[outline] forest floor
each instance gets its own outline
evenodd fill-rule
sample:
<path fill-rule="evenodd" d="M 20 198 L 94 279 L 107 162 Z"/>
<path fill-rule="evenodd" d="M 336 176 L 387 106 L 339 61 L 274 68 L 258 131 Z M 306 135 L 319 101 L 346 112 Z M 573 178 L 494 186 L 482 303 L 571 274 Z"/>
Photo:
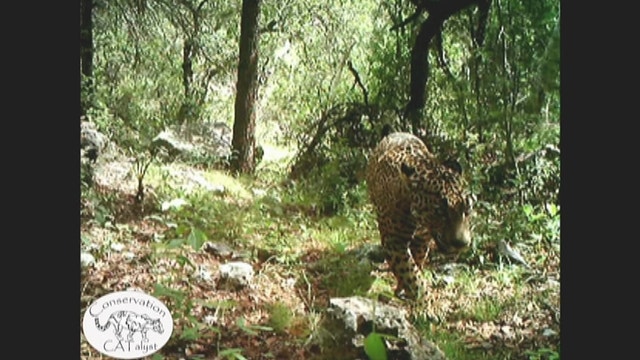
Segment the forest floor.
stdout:
<path fill-rule="evenodd" d="M 92 253 L 96 260 L 94 264 L 84 269 L 81 279 L 81 315 L 95 299 L 111 292 L 137 288 L 157 297 L 171 309 L 174 322 L 172 337 L 153 359 L 323 359 L 326 354 L 318 340 L 323 337 L 322 321 L 331 297 L 357 295 L 373 297 L 404 306 L 400 301 L 384 295 L 392 292 L 395 282 L 384 263 L 363 265 L 353 253 L 366 245 L 377 245 L 379 239 L 370 209 L 366 208 L 354 215 L 325 218 L 308 214 L 304 207 L 287 205 L 273 206 L 268 197 L 258 200 L 250 190 L 209 198 L 218 203 L 209 212 L 210 219 L 189 222 L 190 226 L 200 228 L 208 241 L 227 243 L 242 260 L 252 264 L 256 275 L 251 287 L 238 290 L 218 286 L 218 268 L 236 255 L 217 255 L 202 250 L 189 241 L 189 232 L 179 233 L 182 218 L 172 217 L 157 204 L 142 209 L 135 203 L 132 188 L 98 183 L 96 193 L 110 199 L 109 220 L 95 221 L 96 209 L 81 222 L 82 249 Z M 466 263 L 462 263 L 452 278 L 443 271 L 448 260 L 433 254 L 428 275 L 433 285 L 421 306 L 412 308 L 410 319 L 423 334 L 442 349 L 449 359 L 560 359 L 560 262 L 559 245 L 543 243 L 518 249 L 529 260 L 530 268 L 498 260 L 493 246 L 485 242 Z M 109 359 L 91 347 L 81 332 L 81 360 Z M 168 241 L 181 236 L 188 240 L 176 247 L 165 246 Z M 195 208 L 191 216 L 203 216 Z M 193 173 L 205 173 L 192 168 Z"/>

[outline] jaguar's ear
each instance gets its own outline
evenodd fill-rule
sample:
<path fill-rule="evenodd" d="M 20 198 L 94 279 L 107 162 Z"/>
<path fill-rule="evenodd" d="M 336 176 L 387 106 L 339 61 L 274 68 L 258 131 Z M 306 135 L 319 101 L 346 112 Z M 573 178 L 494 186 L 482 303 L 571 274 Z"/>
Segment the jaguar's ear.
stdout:
<path fill-rule="evenodd" d="M 401 166 L 401 174 L 405 182 L 410 188 L 415 189 L 416 189 L 418 185 L 418 181 L 415 181 L 414 177 L 416 173 L 416 169 L 412 166 L 402 163 Z"/>
<path fill-rule="evenodd" d="M 459 174 L 462 174 L 463 169 L 462 168 L 462 167 L 458 161 L 454 159 L 448 159 L 443 162 L 443 164 L 444 166 L 450 169 Z"/>
<path fill-rule="evenodd" d="M 415 168 L 408 165 L 404 163 L 402 163 L 401 166 L 401 170 L 404 175 L 408 177 L 411 177 L 414 173 L 415 175 Z"/>

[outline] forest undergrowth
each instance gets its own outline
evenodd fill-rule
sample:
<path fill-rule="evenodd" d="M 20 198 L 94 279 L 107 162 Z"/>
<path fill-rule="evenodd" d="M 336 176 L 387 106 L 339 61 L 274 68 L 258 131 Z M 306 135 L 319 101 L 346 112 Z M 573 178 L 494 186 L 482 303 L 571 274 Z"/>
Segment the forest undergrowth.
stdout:
<path fill-rule="evenodd" d="M 268 152 L 254 179 L 230 177 L 223 171 L 201 169 L 183 164 L 153 164 L 149 169 L 146 200 L 140 205 L 128 183 L 97 178 L 92 188 L 83 188 L 81 211 L 81 248 L 95 257 L 95 262 L 81 271 L 81 316 L 91 302 L 110 292 L 137 288 L 160 299 L 171 309 L 174 322 L 173 334 L 165 347 L 147 359 L 321 359 L 327 354 L 320 341 L 328 335 L 321 324 L 331 297 L 360 295 L 411 308 L 410 320 L 423 335 L 441 348 L 450 359 L 560 359 L 560 270 L 559 209 L 552 206 L 481 204 L 477 209 L 476 241 L 471 250 L 456 259 L 446 259 L 437 254 L 430 255 L 430 265 L 425 273 L 432 287 L 421 305 L 410 307 L 392 296 L 395 282 L 385 263 L 366 261 L 359 254 L 380 244 L 372 207 L 366 200 L 365 184 L 356 185 L 352 192 L 361 199 L 358 206 L 345 207 L 335 214 L 325 215 L 317 205 L 319 196 L 301 182 L 283 181 L 282 158 L 268 159 Z M 251 287 L 237 290 L 218 286 L 220 264 L 236 260 L 251 263 L 256 274 Z M 508 242 L 527 260 L 528 266 L 512 262 L 498 255 L 496 243 L 500 240 Z M 88 345 L 81 332 L 81 358 L 85 360 L 107 359 Z M 207 252 L 206 242 L 228 246 L 229 252 Z M 194 179 L 205 179 L 225 190 L 214 192 Z"/>

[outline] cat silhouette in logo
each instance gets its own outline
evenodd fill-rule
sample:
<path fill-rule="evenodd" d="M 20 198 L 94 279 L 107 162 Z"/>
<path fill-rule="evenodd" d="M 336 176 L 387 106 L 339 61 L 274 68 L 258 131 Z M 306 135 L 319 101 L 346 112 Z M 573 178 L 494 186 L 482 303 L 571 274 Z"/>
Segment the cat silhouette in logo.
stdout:
<path fill-rule="evenodd" d="M 164 332 L 160 319 L 151 319 L 147 314 L 138 315 L 137 313 L 130 311 L 123 310 L 121 311 L 116 311 L 110 315 L 105 325 L 101 325 L 98 317 L 95 318 L 96 327 L 101 331 L 106 331 L 113 324 L 115 334 L 118 340 L 123 340 L 122 331 L 128 329 L 127 340 L 132 341 L 136 332 L 142 333 L 142 342 L 148 342 L 147 331 L 150 329 L 160 334 Z"/>

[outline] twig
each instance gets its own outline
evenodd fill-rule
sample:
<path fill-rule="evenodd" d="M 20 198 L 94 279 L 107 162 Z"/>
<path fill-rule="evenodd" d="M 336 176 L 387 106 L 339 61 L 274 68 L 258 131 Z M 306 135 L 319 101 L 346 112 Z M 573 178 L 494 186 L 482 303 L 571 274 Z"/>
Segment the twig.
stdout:
<path fill-rule="evenodd" d="M 363 84 L 357 71 L 353 66 L 352 62 L 349 60 L 347 63 L 348 66 L 350 71 L 353 75 L 355 79 L 355 81 L 362 90 L 364 97 L 364 102 L 367 107 L 369 106 L 368 97 L 368 92 Z"/>

